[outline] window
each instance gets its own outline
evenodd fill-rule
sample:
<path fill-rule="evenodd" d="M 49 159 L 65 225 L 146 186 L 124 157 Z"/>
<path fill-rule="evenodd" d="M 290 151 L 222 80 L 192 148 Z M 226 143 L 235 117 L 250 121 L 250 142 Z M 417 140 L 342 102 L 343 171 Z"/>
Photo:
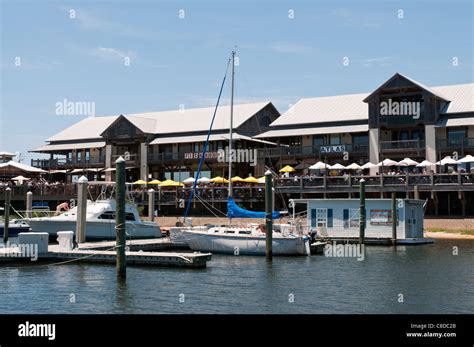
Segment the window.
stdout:
<path fill-rule="evenodd" d="M 331 134 L 330 137 L 330 145 L 339 145 L 341 142 L 340 134 Z"/>
<path fill-rule="evenodd" d="M 332 227 L 332 209 L 322 208 L 317 208 L 315 209 L 311 209 L 311 227 L 312 229 L 316 228 L 325 227 Z M 330 219 L 329 221 L 329 217 L 331 217 Z"/>
<path fill-rule="evenodd" d="M 97 218 L 101 219 L 106 220 L 111 220 L 115 219 L 115 215 L 113 211 L 107 211 L 105 212 Z"/>
<path fill-rule="evenodd" d="M 86 161 L 90 161 L 90 150 L 85 150 L 85 159 Z"/>
<path fill-rule="evenodd" d="M 125 219 L 127 220 L 125 221 L 135 221 L 135 215 L 132 213 L 126 213 Z"/>
<path fill-rule="evenodd" d="M 451 128 L 447 128 L 447 135 L 448 143 L 451 145 L 458 145 L 462 143 L 463 141 L 467 136 L 467 132 L 465 127 L 449 127 Z"/>
<path fill-rule="evenodd" d="M 368 134 L 363 133 L 361 134 L 354 134 L 353 137 L 353 143 L 356 144 L 368 144 Z"/>
<path fill-rule="evenodd" d="M 187 144 L 183 143 L 185 144 L 179 144 L 179 152 L 192 152 L 192 146 L 191 144 Z"/>
<path fill-rule="evenodd" d="M 82 160 L 82 151 L 80 150 L 76 152 L 76 158 L 77 162 L 81 162 Z"/>
<path fill-rule="evenodd" d="M 326 141 L 325 140 L 325 135 L 314 135 L 313 138 L 313 147 L 318 148 L 324 145 Z"/>
<path fill-rule="evenodd" d="M 357 208 L 351 208 L 349 209 L 344 209 L 343 212 L 344 225 L 344 229 L 348 229 L 359 228 L 359 209 Z"/>

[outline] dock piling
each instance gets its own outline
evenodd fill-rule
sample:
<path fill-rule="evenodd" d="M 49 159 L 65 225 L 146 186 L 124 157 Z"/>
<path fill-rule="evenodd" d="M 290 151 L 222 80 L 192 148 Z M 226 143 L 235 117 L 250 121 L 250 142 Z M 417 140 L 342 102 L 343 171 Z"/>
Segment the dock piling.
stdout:
<path fill-rule="evenodd" d="M 272 210 L 273 204 L 272 199 L 273 201 L 272 178 L 272 173 L 269 169 L 265 173 L 265 199 L 266 221 L 266 258 L 268 261 L 272 261 L 272 234 L 273 228 L 272 215 L 273 211 Z"/>
<path fill-rule="evenodd" d="M 32 216 L 33 194 L 30 190 L 26 195 L 26 217 L 28 218 L 32 218 Z"/>
<path fill-rule="evenodd" d="M 116 262 L 117 278 L 126 279 L 126 253 L 125 255 L 126 238 L 125 201 L 126 190 L 125 175 L 125 161 L 123 157 L 119 157 L 116 162 L 116 227 L 115 225 L 116 233 Z"/>
<path fill-rule="evenodd" d="M 414 199 L 418 199 L 420 198 L 419 195 L 419 189 L 418 185 L 415 185 L 414 188 Z"/>
<path fill-rule="evenodd" d="M 397 219 L 396 200 L 396 193 L 392 193 L 391 196 L 391 207 L 392 227 L 392 244 L 395 245 L 396 245 L 397 235 Z"/>
<path fill-rule="evenodd" d="M 149 196 L 147 197 L 149 198 L 148 205 L 149 205 L 148 214 L 151 222 L 154 222 L 155 218 L 154 214 L 155 202 L 155 190 L 153 189 L 149 189 L 148 192 Z"/>
<path fill-rule="evenodd" d="M 87 194 L 88 180 L 85 176 L 81 176 L 78 180 L 77 186 L 78 190 L 77 212 L 76 233 L 76 241 L 79 245 L 79 243 L 84 243 L 86 238 L 86 227 L 87 205 Z"/>
<path fill-rule="evenodd" d="M 8 242 L 9 232 L 9 224 L 10 214 L 11 194 L 11 189 L 9 186 L 5 191 L 5 203 L 4 210 L 5 214 L 4 225 L 4 229 L 3 242 L 6 244 Z"/>
<path fill-rule="evenodd" d="M 364 245 L 365 241 L 365 228 L 366 218 L 365 197 L 365 180 L 361 178 L 360 183 L 360 199 L 359 220 L 359 243 Z"/>

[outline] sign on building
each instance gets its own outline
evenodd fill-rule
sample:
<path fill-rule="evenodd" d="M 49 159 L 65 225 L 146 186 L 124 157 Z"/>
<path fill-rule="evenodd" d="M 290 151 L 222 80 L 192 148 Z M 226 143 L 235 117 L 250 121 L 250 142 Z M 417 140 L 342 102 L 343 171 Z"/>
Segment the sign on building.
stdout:
<path fill-rule="evenodd" d="M 328 146 L 321 146 L 320 149 L 320 153 L 341 153 L 346 151 L 346 146 L 344 145 L 332 145 Z"/>

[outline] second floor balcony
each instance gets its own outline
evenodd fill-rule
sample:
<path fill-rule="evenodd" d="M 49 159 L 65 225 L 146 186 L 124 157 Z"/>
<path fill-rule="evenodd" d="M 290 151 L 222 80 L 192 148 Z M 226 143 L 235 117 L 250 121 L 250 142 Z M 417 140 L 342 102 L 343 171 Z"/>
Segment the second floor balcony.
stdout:
<path fill-rule="evenodd" d="M 44 159 L 31 159 L 31 166 L 39 168 L 46 170 L 69 169 L 82 168 L 101 168 L 105 166 L 105 155 L 100 157 L 96 157 L 88 158 L 85 157 L 81 158 L 66 158 Z"/>
<path fill-rule="evenodd" d="M 368 143 L 350 143 L 352 144 L 329 145 L 303 146 L 294 146 L 270 148 L 258 149 L 258 157 L 261 158 L 294 157 L 298 158 L 326 156 L 337 153 L 348 152 L 354 154 L 368 154 L 369 150 L 369 146 Z"/>

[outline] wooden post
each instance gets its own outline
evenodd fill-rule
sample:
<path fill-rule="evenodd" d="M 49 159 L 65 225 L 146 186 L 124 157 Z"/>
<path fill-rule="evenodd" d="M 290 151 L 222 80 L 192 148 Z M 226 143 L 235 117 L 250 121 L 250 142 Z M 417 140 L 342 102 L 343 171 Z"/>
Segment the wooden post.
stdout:
<path fill-rule="evenodd" d="M 364 245 L 365 241 L 365 221 L 366 217 L 365 200 L 365 180 L 361 178 L 360 183 L 360 200 L 359 221 L 359 243 Z"/>
<path fill-rule="evenodd" d="M 420 198 L 419 195 L 419 189 L 418 185 L 415 185 L 414 188 L 414 199 L 418 199 Z"/>
<path fill-rule="evenodd" d="M 126 240 L 126 229 L 125 208 L 126 204 L 125 199 L 126 192 L 125 173 L 125 160 L 121 157 L 119 157 L 116 162 L 116 227 L 115 225 L 116 233 L 116 263 L 117 277 L 124 279 L 126 278 L 126 256 L 125 252 Z"/>
<path fill-rule="evenodd" d="M 32 218 L 32 212 L 33 194 L 30 190 L 26 195 L 26 214 L 27 218 Z"/>
<path fill-rule="evenodd" d="M 397 235 L 397 219 L 396 200 L 396 193 L 392 193 L 391 196 L 391 207 L 392 227 L 392 244 L 395 245 L 396 245 Z"/>
<path fill-rule="evenodd" d="M 79 244 L 85 242 L 86 236 L 86 226 L 87 204 L 87 193 L 88 179 L 84 176 L 79 178 L 77 185 L 78 193 L 77 209 L 76 226 L 76 242 Z"/>
<path fill-rule="evenodd" d="M 10 215 L 11 195 L 11 189 L 9 186 L 5 191 L 5 202 L 4 211 L 5 215 L 4 222 L 4 230 L 3 241 L 5 245 L 8 242 L 9 232 L 9 223 Z"/>
<path fill-rule="evenodd" d="M 273 201 L 272 203 L 273 198 L 272 185 L 272 173 L 269 169 L 265 173 L 265 195 L 266 195 L 265 199 L 266 221 L 266 258 L 268 261 L 272 261 L 272 235 L 273 229 L 272 216 L 273 210 L 272 212 Z"/>
<path fill-rule="evenodd" d="M 155 204 L 155 190 L 153 189 L 149 189 L 148 191 L 149 197 L 148 205 L 149 204 L 148 214 L 151 222 L 154 222 L 155 218 L 154 214 Z"/>

